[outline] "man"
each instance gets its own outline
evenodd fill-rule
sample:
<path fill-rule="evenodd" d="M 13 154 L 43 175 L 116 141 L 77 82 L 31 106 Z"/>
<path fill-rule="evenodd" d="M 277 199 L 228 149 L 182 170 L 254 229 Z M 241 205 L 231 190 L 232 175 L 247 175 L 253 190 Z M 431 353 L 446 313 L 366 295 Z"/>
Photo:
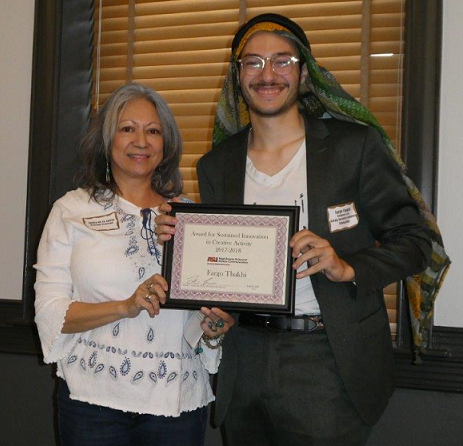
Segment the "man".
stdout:
<path fill-rule="evenodd" d="M 300 229 L 290 242 L 297 272 L 295 317 L 240 314 L 237 325 L 224 337 L 222 362 L 219 370 L 215 422 L 224 425 L 229 445 L 364 445 L 371 427 L 380 417 L 392 392 L 392 343 L 382 290 L 385 285 L 425 270 L 431 253 L 429 233 L 421 218 L 416 204 L 409 194 L 400 169 L 377 130 L 354 122 L 373 120 L 372 115 L 345 92 L 328 72 L 315 65 L 304 31 L 290 19 L 274 14 L 263 14 L 252 19 L 239 30 L 232 43 L 232 61 L 217 110 L 213 149 L 199 161 L 197 168 L 202 203 L 296 205 L 301 207 Z M 176 223 L 174 218 L 163 216 L 157 218 L 159 238 L 166 241 L 174 231 L 166 225 Z M 206 331 L 207 321 L 221 318 L 232 324 L 226 314 L 217 309 L 204 309 Z"/>

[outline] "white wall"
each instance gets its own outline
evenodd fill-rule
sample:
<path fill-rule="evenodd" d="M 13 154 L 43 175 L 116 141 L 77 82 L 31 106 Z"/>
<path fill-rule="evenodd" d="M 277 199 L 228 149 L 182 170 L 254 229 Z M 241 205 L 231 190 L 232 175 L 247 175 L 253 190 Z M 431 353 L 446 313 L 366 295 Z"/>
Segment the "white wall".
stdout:
<path fill-rule="evenodd" d="M 27 169 L 28 157 L 32 60 L 34 17 L 34 0 L 0 0 L 0 52 L 1 56 L 0 71 L 0 96 L 1 100 L 0 111 L 0 216 L 0 299 L 22 299 L 22 286 L 24 251 L 25 212 L 27 185 Z"/>
<path fill-rule="evenodd" d="M 463 141 L 462 129 L 463 115 L 462 103 L 463 99 L 463 30 L 462 26 L 463 10 L 463 2 L 455 0 L 444 0 L 443 42 L 441 92 L 439 163 L 438 202 L 438 223 L 443 234 L 446 250 L 453 262 L 449 272 L 436 302 L 434 324 L 444 326 L 463 327 L 463 303 L 461 297 L 463 293 Z"/>

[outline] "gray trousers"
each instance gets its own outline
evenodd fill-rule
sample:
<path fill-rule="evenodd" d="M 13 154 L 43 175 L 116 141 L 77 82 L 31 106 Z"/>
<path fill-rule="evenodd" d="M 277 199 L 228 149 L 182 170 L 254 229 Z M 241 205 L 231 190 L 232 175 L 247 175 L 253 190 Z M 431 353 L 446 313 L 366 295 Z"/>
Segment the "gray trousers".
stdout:
<path fill-rule="evenodd" d="M 232 400 L 224 424 L 228 446 L 357 446 L 365 444 L 371 429 L 359 417 L 348 397 L 338 372 L 325 331 L 308 333 L 294 332 L 271 332 L 264 328 L 244 327 L 234 327 L 238 357 L 238 375 L 236 380 Z"/>

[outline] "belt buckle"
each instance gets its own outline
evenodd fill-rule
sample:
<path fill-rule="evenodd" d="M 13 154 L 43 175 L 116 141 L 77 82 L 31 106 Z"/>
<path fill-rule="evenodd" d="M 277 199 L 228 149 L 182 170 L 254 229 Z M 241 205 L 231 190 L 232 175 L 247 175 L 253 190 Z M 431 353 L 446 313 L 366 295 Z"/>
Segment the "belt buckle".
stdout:
<path fill-rule="evenodd" d="M 306 330 L 307 332 L 311 332 L 317 330 L 318 326 L 318 324 L 312 318 L 308 317 L 307 316 L 306 323 Z"/>
<path fill-rule="evenodd" d="M 308 332 L 312 332 L 317 330 L 321 328 L 322 326 L 321 318 L 318 316 L 307 316 L 306 321 L 306 331 Z"/>

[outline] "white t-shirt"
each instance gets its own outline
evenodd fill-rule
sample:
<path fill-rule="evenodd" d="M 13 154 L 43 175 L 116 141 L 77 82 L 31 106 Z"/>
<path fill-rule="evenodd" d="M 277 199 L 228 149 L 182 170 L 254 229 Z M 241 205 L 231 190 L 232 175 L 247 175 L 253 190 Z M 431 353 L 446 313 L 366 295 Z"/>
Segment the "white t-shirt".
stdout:
<path fill-rule="evenodd" d="M 61 334 L 66 312 L 73 301 L 94 303 L 126 299 L 134 293 L 139 284 L 161 270 L 162 248 L 157 245 L 154 235 L 154 220 L 156 209 L 143 210 L 116 195 L 112 201 L 102 205 L 91 199 L 86 191 L 79 189 L 68 193 L 54 204 L 43 233 L 38 251 L 36 291 L 36 321 L 40 335 L 45 363 L 57 362 L 57 375 L 67 381 L 72 399 L 131 412 L 178 417 L 181 412 L 194 410 L 207 404 L 214 399 L 209 383 L 209 372 L 216 373 L 222 351 L 205 348 L 198 356 L 183 338 L 184 326 L 192 315 L 191 311 L 161 309 L 160 314 L 151 319 L 145 310 L 132 320 L 127 318 L 83 333 Z"/>
<path fill-rule="evenodd" d="M 272 205 L 295 205 L 300 207 L 299 229 L 305 229 L 308 221 L 307 204 L 306 144 L 305 139 L 297 152 L 286 166 L 275 175 L 269 176 L 257 170 L 249 157 L 247 158 L 245 184 L 244 204 Z M 306 277 L 302 279 L 296 279 L 295 315 L 307 314 L 316 315 L 321 313 L 314 293 L 310 277 Z M 305 270 L 308 264 L 303 264 L 297 271 Z"/>

